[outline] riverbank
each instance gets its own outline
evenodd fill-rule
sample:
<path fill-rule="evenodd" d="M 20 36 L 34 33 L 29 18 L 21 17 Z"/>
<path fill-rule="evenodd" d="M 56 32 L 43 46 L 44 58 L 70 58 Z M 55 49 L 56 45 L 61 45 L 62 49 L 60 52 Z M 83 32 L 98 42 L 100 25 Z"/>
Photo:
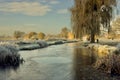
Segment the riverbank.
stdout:
<path fill-rule="evenodd" d="M 57 40 L 59 41 L 37 41 L 25 42 L 21 42 L 15 43 L 18 45 L 18 49 L 21 51 L 28 50 L 32 50 L 44 48 L 49 46 L 56 45 L 64 44 L 69 43 L 74 43 L 79 41 L 75 40 L 64 40 L 66 41 L 62 40 Z"/>
<path fill-rule="evenodd" d="M 19 67 L 19 66 L 22 62 L 23 58 L 21 58 L 19 53 L 17 52 L 19 51 L 15 46 L 8 44 L 0 44 L 0 68 L 15 68 Z"/>
<path fill-rule="evenodd" d="M 0 77 L 0 79 L 1 80 L 120 80 L 120 77 L 118 76 L 113 76 L 97 69 L 93 67 L 93 65 L 96 61 L 97 58 L 89 48 L 90 47 L 85 47 L 84 48 L 83 43 L 79 42 L 77 43 L 66 44 L 55 46 L 57 45 L 50 46 L 42 49 L 19 51 L 20 54 L 23 59 L 25 59 L 25 63 L 22 65 L 15 71 L 10 70 L 0 71 L 0 75 L 4 76 L 5 74 L 5 77 Z M 25 75 L 28 74 L 30 75 Z"/>
<path fill-rule="evenodd" d="M 120 43 L 118 40 L 118 42 L 111 40 L 113 41 L 108 41 L 107 43 L 107 41 L 96 43 L 90 44 L 92 43 L 83 43 L 83 47 L 85 47 L 89 49 L 91 49 L 89 50 L 93 52 L 91 53 L 95 53 L 94 54 L 97 58 L 96 62 L 93 64 L 93 66 L 95 69 L 107 74 L 109 74 L 111 76 L 115 75 L 113 76 L 119 75 L 120 75 Z M 114 78 L 116 79 L 114 80 L 118 80 L 120 79 L 120 76 L 118 76 L 119 78 L 119 79 Z"/>

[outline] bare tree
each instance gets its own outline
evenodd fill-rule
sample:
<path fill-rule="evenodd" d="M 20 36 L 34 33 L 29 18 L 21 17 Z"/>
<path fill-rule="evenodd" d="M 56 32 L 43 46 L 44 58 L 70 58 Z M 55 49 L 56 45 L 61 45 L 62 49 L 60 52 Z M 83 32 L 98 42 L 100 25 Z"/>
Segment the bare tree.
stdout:
<path fill-rule="evenodd" d="M 17 31 L 15 31 L 13 35 L 15 36 L 13 37 L 17 39 L 23 37 L 25 34 L 25 32 Z"/>
<path fill-rule="evenodd" d="M 61 29 L 61 34 L 60 32 L 61 36 L 61 37 L 66 38 L 68 37 L 68 32 L 69 32 L 68 28 L 65 27 Z"/>
<path fill-rule="evenodd" d="M 31 38 L 36 35 L 38 34 L 35 32 L 31 32 L 28 34 L 29 38 Z"/>

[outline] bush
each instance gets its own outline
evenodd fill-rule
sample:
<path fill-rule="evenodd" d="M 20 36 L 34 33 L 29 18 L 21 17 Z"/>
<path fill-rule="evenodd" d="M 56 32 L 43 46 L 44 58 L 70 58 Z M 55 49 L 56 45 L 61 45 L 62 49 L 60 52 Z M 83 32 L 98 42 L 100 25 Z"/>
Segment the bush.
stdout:
<path fill-rule="evenodd" d="M 47 47 L 48 45 L 45 41 L 39 40 L 34 43 L 40 44 L 38 45 L 41 47 Z"/>
<path fill-rule="evenodd" d="M 17 66 L 21 63 L 20 54 L 18 54 L 18 49 L 14 46 L 6 44 L 7 45 L 3 44 L 5 45 L 0 45 L 0 66 Z"/>
<path fill-rule="evenodd" d="M 106 56 L 101 58 L 97 60 L 94 66 L 95 68 L 105 72 L 107 73 L 114 74 L 120 74 L 120 55 L 114 54 L 109 55 L 111 54 L 107 55 Z"/>
<path fill-rule="evenodd" d="M 38 39 L 44 39 L 45 38 L 45 34 L 41 32 L 38 34 Z"/>

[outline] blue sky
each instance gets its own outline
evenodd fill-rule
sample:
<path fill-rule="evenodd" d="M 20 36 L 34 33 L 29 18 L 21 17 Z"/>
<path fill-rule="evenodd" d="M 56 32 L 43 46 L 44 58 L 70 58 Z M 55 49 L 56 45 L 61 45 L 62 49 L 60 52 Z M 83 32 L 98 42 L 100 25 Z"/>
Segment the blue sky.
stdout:
<path fill-rule="evenodd" d="M 0 35 L 7 35 L 7 34 L 11 35 L 16 30 L 18 30 L 26 32 L 36 31 L 37 32 L 51 33 L 51 34 L 55 33 L 59 33 L 61 29 L 62 28 L 66 26 L 66 27 L 71 28 L 70 18 L 70 14 L 69 9 L 70 8 L 73 6 L 73 0 L 0 0 Z"/>
<path fill-rule="evenodd" d="M 0 0 L 0 35 L 8 35 L 14 34 L 12 33 L 16 30 L 27 32 L 25 33 L 33 31 L 38 32 L 50 33 L 52 34 L 56 33 L 56 34 L 60 32 L 61 28 L 66 27 L 71 28 L 70 15 L 69 8 L 71 8 L 72 7 L 74 3 L 73 0 Z M 118 0 L 117 4 L 119 5 L 118 10 L 120 13 L 120 0 Z"/>

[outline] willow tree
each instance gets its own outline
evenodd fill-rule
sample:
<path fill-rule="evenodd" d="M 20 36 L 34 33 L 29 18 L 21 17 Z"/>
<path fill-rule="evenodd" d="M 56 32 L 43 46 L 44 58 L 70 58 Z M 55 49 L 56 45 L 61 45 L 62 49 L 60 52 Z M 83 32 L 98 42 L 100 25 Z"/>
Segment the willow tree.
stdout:
<path fill-rule="evenodd" d="M 95 35 L 98 35 L 100 32 L 100 24 L 101 24 L 108 29 L 108 34 L 110 30 L 110 23 L 112 16 L 112 5 L 115 5 L 116 1 L 117 0 L 74 0 L 74 5 L 71 9 L 72 16 L 71 14 L 72 25 L 73 31 L 75 35 L 75 38 L 79 38 L 83 36 L 84 35 L 88 34 L 89 35 L 90 33 L 90 39 L 93 44 L 95 41 Z"/>

